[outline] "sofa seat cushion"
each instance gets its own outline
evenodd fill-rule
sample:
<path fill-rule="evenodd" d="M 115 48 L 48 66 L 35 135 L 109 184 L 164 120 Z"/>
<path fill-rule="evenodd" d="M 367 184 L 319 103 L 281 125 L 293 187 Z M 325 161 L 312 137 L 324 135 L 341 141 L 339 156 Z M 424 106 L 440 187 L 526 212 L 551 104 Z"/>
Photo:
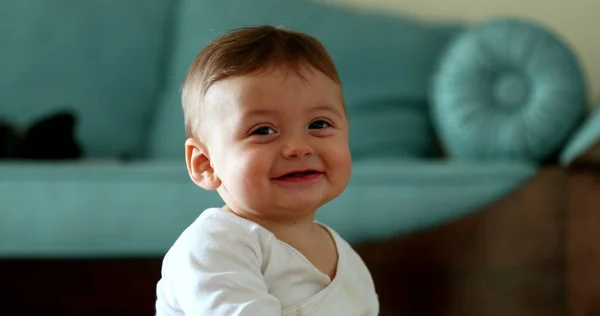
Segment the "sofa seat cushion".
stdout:
<path fill-rule="evenodd" d="M 195 186 L 189 179 L 183 161 L 152 161 L 127 164 L 108 162 L 90 162 L 55 164 L 1 163 L 0 169 L 0 257 L 122 257 L 163 255 L 179 235 L 205 208 L 223 205 L 215 191 L 205 191 Z M 450 162 L 404 163 L 388 160 L 370 160 L 355 164 L 351 182 L 345 192 L 337 199 L 323 206 L 316 219 L 331 226 L 350 242 L 355 244 L 405 234 L 456 219 L 476 211 L 483 206 L 496 200 L 518 187 L 535 174 L 535 168 L 529 165 L 515 164 L 493 164 L 471 165 Z"/>

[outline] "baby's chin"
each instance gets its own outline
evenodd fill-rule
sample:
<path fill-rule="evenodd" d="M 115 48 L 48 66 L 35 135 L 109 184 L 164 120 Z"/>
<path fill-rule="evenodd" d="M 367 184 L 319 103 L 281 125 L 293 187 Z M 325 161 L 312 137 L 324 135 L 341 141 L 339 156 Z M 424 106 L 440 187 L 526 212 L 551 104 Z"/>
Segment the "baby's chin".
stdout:
<path fill-rule="evenodd" d="M 315 211 L 335 198 L 338 195 L 331 194 L 326 195 L 320 195 L 322 196 L 315 195 L 303 197 L 304 196 L 296 197 L 283 197 L 277 200 L 277 204 L 275 207 L 288 210 L 299 213 L 309 212 L 313 212 Z"/>
<path fill-rule="evenodd" d="M 268 202 L 262 201 L 243 201 L 248 210 L 253 210 L 250 212 L 266 216 L 278 217 L 281 216 L 289 219 L 292 217 L 300 219 L 307 216 L 311 216 L 322 206 L 331 200 L 327 198 L 316 199 L 314 198 L 291 198 L 287 197 L 283 198 L 281 197 L 272 199 Z"/>
<path fill-rule="evenodd" d="M 246 191 L 236 197 L 228 194 L 222 195 L 226 192 L 219 192 L 224 201 L 234 210 L 275 217 L 281 216 L 288 217 L 301 217 L 313 215 L 319 208 L 328 203 L 340 195 L 343 190 L 342 187 L 331 187 L 327 188 L 319 188 L 319 190 L 290 190 L 288 189 L 271 191 L 266 194 L 249 190 Z"/>

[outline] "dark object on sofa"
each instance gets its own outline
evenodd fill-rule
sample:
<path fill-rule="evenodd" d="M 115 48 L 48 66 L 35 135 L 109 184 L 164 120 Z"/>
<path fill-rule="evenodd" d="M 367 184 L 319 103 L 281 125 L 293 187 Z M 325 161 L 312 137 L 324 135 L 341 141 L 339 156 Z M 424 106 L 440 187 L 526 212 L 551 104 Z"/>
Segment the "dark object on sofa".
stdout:
<path fill-rule="evenodd" d="M 33 125 L 26 129 L 24 133 L 20 134 L 16 128 L 7 122 L 0 122 L 0 159 L 20 159 L 43 160 L 75 159 L 82 157 L 82 151 L 77 141 L 74 136 L 74 131 L 76 120 L 74 115 L 67 111 L 60 111 L 44 117 L 34 123 Z"/>
<path fill-rule="evenodd" d="M 0 120 L 0 158 L 6 158 L 18 156 L 19 138 L 18 133 L 13 126 L 6 122 Z"/>

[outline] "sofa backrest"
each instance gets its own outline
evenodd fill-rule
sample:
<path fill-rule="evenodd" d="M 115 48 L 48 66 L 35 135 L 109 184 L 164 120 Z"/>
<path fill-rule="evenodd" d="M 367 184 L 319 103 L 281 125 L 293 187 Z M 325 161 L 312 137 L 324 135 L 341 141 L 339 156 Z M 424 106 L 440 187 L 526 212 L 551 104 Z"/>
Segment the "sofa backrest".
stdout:
<path fill-rule="evenodd" d="M 438 57 L 446 44 L 463 27 L 455 25 L 434 25 L 406 18 L 344 9 L 307 0 L 180 0 L 176 15 L 172 51 L 167 72 L 168 80 L 161 95 L 153 127 L 149 135 L 147 155 L 153 158 L 182 158 L 185 138 L 180 92 L 181 84 L 194 58 L 203 47 L 224 32 L 237 27 L 262 24 L 272 24 L 308 33 L 322 41 L 334 59 L 342 80 L 351 129 L 350 141 L 353 153 L 359 156 L 373 152 L 381 153 L 391 148 L 389 156 L 406 156 L 419 157 L 431 155 L 436 145 L 429 121 L 427 96 L 430 76 Z"/>
<path fill-rule="evenodd" d="M 164 77 L 162 73 L 175 0 L 106 1 L 102 0 L 6 0 L 0 2 L 0 117 L 24 129 L 35 120 L 60 109 L 71 109 L 77 117 L 76 135 L 87 157 L 98 157 L 135 156 L 139 155 L 155 103 L 157 93 Z"/>

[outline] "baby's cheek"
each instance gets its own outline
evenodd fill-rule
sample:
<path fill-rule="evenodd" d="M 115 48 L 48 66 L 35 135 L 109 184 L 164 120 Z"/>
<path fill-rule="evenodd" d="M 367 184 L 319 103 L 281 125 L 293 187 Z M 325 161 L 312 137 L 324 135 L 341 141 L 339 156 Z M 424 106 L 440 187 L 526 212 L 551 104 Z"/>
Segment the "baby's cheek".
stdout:
<path fill-rule="evenodd" d="M 240 165 L 238 169 L 240 174 L 244 176 L 244 180 L 251 184 L 256 184 L 268 176 L 269 168 L 268 162 L 269 160 L 264 154 L 257 151 L 246 153 L 248 154 L 244 156 L 239 156 L 238 162 Z"/>
<path fill-rule="evenodd" d="M 345 182 L 349 181 L 350 176 L 351 172 L 351 154 L 349 148 L 346 146 L 336 146 L 331 148 L 332 150 L 329 158 L 327 163 L 329 168 L 333 168 L 336 178 L 341 182 Z M 339 183 L 340 185 L 344 185 L 343 183 Z"/>
<path fill-rule="evenodd" d="M 349 148 L 346 144 L 342 143 L 336 143 L 336 145 L 328 147 L 330 148 L 329 155 L 329 159 L 332 160 L 338 164 L 349 164 L 351 160 L 351 154 Z"/>

